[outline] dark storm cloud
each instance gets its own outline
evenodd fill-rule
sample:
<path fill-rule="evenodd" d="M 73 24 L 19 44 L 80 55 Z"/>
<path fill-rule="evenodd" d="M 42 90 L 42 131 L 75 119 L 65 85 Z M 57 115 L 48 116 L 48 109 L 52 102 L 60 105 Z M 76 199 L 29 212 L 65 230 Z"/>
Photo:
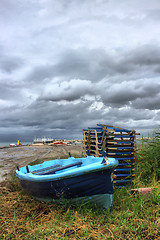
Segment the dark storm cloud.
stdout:
<path fill-rule="evenodd" d="M 140 103 L 139 108 L 141 108 L 144 102 L 145 108 L 152 109 L 150 108 L 152 105 L 154 110 L 158 107 L 157 103 L 154 107 L 152 103 L 151 105 L 152 99 L 156 98 L 156 103 L 158 98 L 159 99 L 160 86 L 160 82 L 148 81 L 144 79 L 145 80 L 122 82 L 118 84 L 115 84 L 104 91 L 102 95 L 102 99 L 104 103 L 104 104 L 112 106 L 118 106 L 129 105 L 133 103 L 132 107 L 135 107 L 135 105 L 137 109 L 139 105 L 134 102 Z M 148 101 L 145 100 L 148 99 Z M 148 108 L 147 106 L 148 103 Z"/>
<path fill-rule="evenodd" d="M 95 102 L 93 101 L 82 101 L 76 104 L 70 103 L 64 104 L 60 104 L 50 101 L 46 102 L 41 100 L 33 102 L 29 107 L 17 106 L 8 108 L 5 108 L 5 113 L 2 108 L 3 114 L 0 121 L 2 137 L 3 133 L 3 129 L 10 127 L 11 128 L 10 135 L 12 135 L 12 130 L 14 135 L 17 130 L 16 136 L 19 137 L 20 135 L 25 136 L 25 139 L 28 139 L 30 133 L 30 139 L 36 137 L 34 136 L 40 137 L 44 135 L 51 136 L 57 138 L 82 138 L 83 135 L 82 130 L 83 128 L 92 127 L 99 123 L 106 123 L 111 125 L 115 124 L 115 125 L 129 128 L 133 128 L 137 127 L 136 122 L 139 121 L 139 124 L 145 120 L 149 123 L 154 116 L 154 111 L 144 110 L 126 108 L 122 109 L 116 108 L 111 108 L 109 109 L 104 106 L 103 108 L 98 110 L 90 106 Z"/>
<path fill-rule="evenodd" d="M 147 71 L 149 66 L 150 67 L 150 71 L 156 72 L 156 70 L 159 66 L 160 69 L 160 46 L 150 45 L 152 44 L 145 44 L 147 45 L 142 45 L 135 48 L 130 49 L 126 51 L 127 50 L 123 51 L 121 49 L 119 53 L 118 49 L 116 53 L 115 59 L 112 57 L 109 62 L 113 64 L 109 64 L 109 68 L 111 65 L 114 74 L 118 73 L 121 74 L 130 74 L 133 72 L 137 72 L 137 76 L 139 71 Z M 107 67 L 107 63 L 106 61 L 106 65 Z"/>
<path fill-rule="evenodd" d="M 50 78 L 59 76 L 68 79 L 78 78 L 79 79 L 88 79 L 93 81 L 97 81 L 101 79 L 107 75 L 108 74 L 113 72 L 114 64 L 112 61 L 112 57 L 107 55 L 103 49 L 93 49 L 91 50 L 83 48 L 79 48 L 81 49 L 72 50 L 74 49 L 69 49 L 64 53 L 62 54 L 60 59 L 56 64 L 52 65 L 45 65 L 34 68 L 27 78 L 28 80 L 35 81 L 42 81 L 46 78 Z"/>
<path fill-rule="evenodd" d="M 3 21 L 4 20 L 9 21 L 11 24 L 15 22 L 20 17 L 26 17 L 26 15 L 30 16 L 30 18 L 31 18 L 36 8 L 36 12 L 40 7 L 40 6 L 36 4 L 37 3 L 33 0 L 30 0 L 29 2 L 25 0 L 22 2 L 18 2 L 11 0 L 1 0 L 0 3 L 0 19 L 1 17 Z M 26 20 L 30 21 L 29 17 L 28 19 L 26 19 L 22 18 L 23 22 Z"/>
<path fill-rule="evenodd" d="M 133 49 L 127 53 L 125 53 L 124 60 L 123 59 L 124 64 L 129 64 L 142 67 L 143 66 L 160 66 L 160 48 L 159 46 L 149 45 L 145 45 L 138 47 L 134 49 Z"/>
<path fill-rule="evenodd" d="M 123 125 L 124 124 L 126 123 L 124 122 L 129 122 L 130 120 L 135 121 L 140 120 L 144 120 L 144 114 L 145 116 L 145 120 L 150 120 L 153 116 L 154 118 L 154 111 L 144 110 L 138 111 L 137 109 L 133 109 L 129 107 L 127 108 L 120 109 L 118 108 L 114 108 L 110 109 L 110 111 L 109 112 L 113 119 L 113 116 L 115 116 L 115 121 L 119 121 L 123 122 L 124 121 Z M 118 115 L 118 120 L 117 118 Z"/>
<path fill-rule="evenodd" d="M 9 99 L 7 100 L 14 98 L 17 94 L 19 90 L 19 88 L 13 86 L 13 84 L 11 87 L 11 84 L 7 83 L 7 78 L 5 83 L 1 83 L 0 85 L 1 91 L 0 95 L 0 99 Z"/>
<path fill-rule="evenodd" d="M 137 109 L 148 109 L 152 110 L 156 109 L 159 110 L 160 108 L 160 94 L 156 95 L 155 97 L 151 97 L 149 96 L 145 98 L 141 99 L 139 98 L 135 100 L 132 104 L 132 108 L 133 107 Z"/>
<path fill-rule="evenodd" d="M 35 83 L 36 85 L 38 81 L 40 83 L 47 78 L 51 78 L 55 76 L 54 69 L 54 65 L 40 65 L 42 66 L 38 66 L 33 69 L 29 74 L 25 80 L 25 81 L 29 81 Z"/>
<path fill-rule="evenodd" d="M 112 69 L 111 67 L 112 63 L 112 58 L 107 55 L 103 49 L 91 49 L 91 50 L 83 48 L 78 49 L 74 50 L 69 50 L 63 55 L 61 60 L 60 61 L 55 67 L 57 75 L 61 75 L 70 76 L 70 78 L 88 79 L 93 81 L 97 81 L 101 79 L 106 75 L 109 68 L 111 68 L 110 69 L 109 73 Z M 108 67 L 104 62 L 104 61 L 108 61 Z"/>
<path fill-rule="evenodd" d="M 13 126 L 13 125 L 18 126 L 23 126 L 28 127 L 32 126 L 34 127 L 55 129 L 59 128 L 64 129 L 72 129 L 77 127 L 81 129 L 83 120 L 81 119 L 86 119 L 89 112 L 89 108 L 91 104 L 91 102 L 90 101 L 86 102 L 82 102 L 75 104 L 70 103 L 64 105 L 60 105 L 56 103 L 43 101 L 36 101 L 35 103 L 31 105 L 27 108 L 16 107 L 12 109 L 10 108 L 3 116 L 1 123 L 1 127 L 4 127 L 8 125 Z M 95 114 L 91 112 L 91 116 Z"/>
<path fill-rule="evenodd" d="M 13 71 L 18 69 L 22 67 L 24 64 L 24 60 L 20 58 L 21 57 L 6 55 L 2 53 L 4 52 L 0 53 L 0 71 L 8 73 L 12 73 Z"/>
<path fill-rule="evenodd" d="M 129 65 L 131 64 L 124 64 L 124 60 L 128 54 L 128 52 L 126 56 L 124 52 L 124 56 L 121 60 L 118 56 L 118 51 L 115 56 L 101 48 L 97 49 L 93 49 L 79 48 L 80 49 L 73 50 L 69 50 L 63 55 L 61 59 L 57 65 L 55 65 L 55 74 L 59 76 L 70 76 L 70 78 L 88 79 L 92 81 L 98 81 L 102 79 L 106 76 L 111 76 L 118 73 L 119 74 L 127 73 L 133 69 L 134 68 Z"/>
<path fill-rule="evenodd" d="M 147 11 L 147 13 L 146 14 L 148 18 L 149 16 L 149 18 L 159 22 L 160 20 L 160 8 L 156 8 L 158 9 L 154 9 Z"/>
<path fill-rule="evenodd" d="M 113 76 L 118 75 L 120 76 L 126 74 L 128 75 L 134 72 L 141 73 L 142 70 L 148 72 L 148 67 L 150 67 L 150 72 L 156 72 L 160 67 L 160 46 L 144 45 L 146 46 L 141 46 L 135 49 L 131 49 L 127 51 L 118 50 L 114 50 L 115 53 L 108 52 L 103 49 L 88 49 L 84 48 L 74 49 L 69 49 L 62 54 L 58 62 L 54 64 L 48 64 L 35 67 L 32 71 L 27 77 L 27 80 L 40 82 L 47 78 L 60 77 L 65 78 L 69 80 L 75 78 L 89 80 L 95 82 L 99 81 L 107 76 Z"/>
<path fill-rule="evenodd" d="M 99 120 L 103 122 L 107 121 L 111 122 L 122 121 L 126 122 L 130 120 L 130 119 L 135 120 L 140 120 L 144 119 L 144 114 L 146 121 L 154 116 L 154 113 L 146 110 L 139 111 L 135 109 L 131 111 L 131 109 L 127 108 L 122 109 L 114 108 L 108 109 L 104 106 L 102 109 L 98 110 L 91 108 L 93 101 L 88 101 L 82 102 L 75 104 L 70 103 L 63 105 L 58 104 L 53 102 L 40 101 L 36 101 L 35 103 L 26 108 L 18 107 L 9 108 L 5 113 L 1 119 L 1 127 L 6 127 L 7 125 L 11 126 L 15 126 L 31 127 L 41 129 L 48 129 L 53 130 L 58 128 L 63 129 L 76 129 L 74 128 L 82 129 L 83 127 L 87 127 L 87 124 L 91 125 L 93 124 L 95 125 Z"/>
<path fill-rule="evenodd" d="M 55 101 L 53 102 L 64 100 L 69 101 L 88 99 L 87 96 L 94 97 L 93 99 L 98 99 L 103 102 L 106 106 L 115 107 L 122 107 L 127 105 L 133 108 L 137 108 L 142 109 L 140 108 L 151 109 L 158 109 L 159 107 L 158 101 L 159 99 L 160 85 L 160 81 L 158 84 L 158 78 L 155 82 L 155 80 L 146 79 L 133 81 L 122 81 L 119 83 L 113 83 L 108 80 L 97 83 L 92 83 L 91 81 L 75 79 L 67 82 L 62 82 L 57 85 L 53 84 L 49 84 L 44 91 L 42 96 L 38 98 L 48 101 Z"/>
<path fill-rule="evenodd" d="M 6 13 L 10 14 L 10 10 L 12 9 L 14 13 L 14 9 L 16 6 L 13 1 L 9 0 L 1 0 L 0 3 L 0 11 L 1 15 L 6 14 Z"/>
<path fill-rule="evenodd" d="M 31 137 L 39 136 L 40 137 L 44 135 L 51 136 L 57 138 L 62 138 L 66 137 L 71 138 L 75 136 L 76 137 L 82 138 L 82 130 L 84 121 L 83 118 L 83 113 L 87 113 L 90 103 L 86 103 L 72 104 L 72 103 L 65 105 L 60 105 L 56 103 L 50 102 L 38 101 L 33 104 L 27 108 L 18 107 L 13 109 L 10 108 L 1 118 L 0 125 L 2 129 L 8 128 L 9 125 L 13 130 L 19 129 L 17 133 L 21 133 L 27 137 L 27 133 L 29 132 Z M 10 135 L 12 135 L 12 131 L 10 131 Z M 1 133 L 3 133 L 3 131 L 1 129 Z"/>
<path fill-rule="evenodd" d="M 82 112 L 86 111 L 90 105 L 90 104 L 91 103 L 87 102 L 76 104 L 72 104 L 72 103 L 65 105 L 60 105 L 56 103 L 43 101 L 36 101 L 35 103 L 26 108 L 20 107 L 14 107 L 12 110 L 11 108 L 4 114 L 2 118 L 1 127 L 4 126 L 2 127 L 9 125 L 22 126 L 29 127 L 27 126 L 39 127 L 43 126 L 43 128 L 63 128 L 67 129 L 68 127 L 71 128 L 77 126 L 77 122 Z"/>

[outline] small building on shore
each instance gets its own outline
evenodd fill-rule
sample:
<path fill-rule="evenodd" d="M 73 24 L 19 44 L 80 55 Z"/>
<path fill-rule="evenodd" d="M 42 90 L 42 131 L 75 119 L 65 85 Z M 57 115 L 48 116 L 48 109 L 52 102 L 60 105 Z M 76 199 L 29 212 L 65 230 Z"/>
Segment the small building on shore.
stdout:
<path fill-rule="evenodd" d="M 42 137 L 44 138 L 35 138 L 33 141 L 34 144 L 41 143 L 45 144 L 52 143 L 53 143 L 54 139 L 50 138 Z"/>

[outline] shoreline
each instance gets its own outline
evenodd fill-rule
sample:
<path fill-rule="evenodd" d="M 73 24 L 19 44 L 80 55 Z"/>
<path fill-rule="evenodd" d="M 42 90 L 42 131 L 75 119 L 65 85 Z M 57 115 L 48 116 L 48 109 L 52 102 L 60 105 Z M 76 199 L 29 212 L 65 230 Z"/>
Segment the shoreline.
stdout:
<path fill-rule="evenodd" d="M 58 145 L 46 145 L 48 144 L 38 145 L 33 144 L 31 145 L 24 145 L 11 147 L 7 146 L 1 146 L 0 149 L 0 182 L 4 181 L 8 179 L 9 179 L 11 173 L 14 173 L 15 170 L 17 165 L 21 167 L 28 165 L 33 162 L 39 160 L 44 161 L 56 159 L 61 158 L 66 158 L 69 156 L 69 152 L 70 152 L 72 156 L 82 156 L 83 152 L 83 144 L 78 144 Z"/>
<path fill-rule="evenodd" d="M 51 142 L 45 142 L 41 141 L 37 142 L 39 141 L 33 142 L 35 141 L 30 142 L 20 141 L 19 140 L 17 141 L 7 142 L 0 142 L 0 148 L 4 147 L 8 147 L 23 146 L 33 145 L 38 144 L 47 145 L 51 144 L 51 145 L 55 143 L 56 142 L 60 142 L 68 144 L 74 144 L 74 143 L 76 144 L 83 143 L 83 140 L 79 139 L 65 140 L 67 139 L 55 139 Z M 18 141 L 20 142 L 20 145 L 16 144 L 18 143 Z M 12 146 L 9 146 L 10 145 Z"/>

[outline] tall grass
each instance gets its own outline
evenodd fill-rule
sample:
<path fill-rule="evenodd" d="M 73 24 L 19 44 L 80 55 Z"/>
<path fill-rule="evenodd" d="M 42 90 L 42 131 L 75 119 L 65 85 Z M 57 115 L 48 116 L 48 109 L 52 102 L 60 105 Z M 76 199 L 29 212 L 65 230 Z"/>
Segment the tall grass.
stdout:
<path fill-rule="evenodd" d="M 141 146 L 139 146 L 138 151 L 137 168 L 136 175 L 137 173 L 137 178 L 141 183 L 148 184 L 153 182 L 154 181 L 159 181 L 160 179 L 160 132 L 158 131 L 157 131 L 153 133 L 153 138 Z"/>

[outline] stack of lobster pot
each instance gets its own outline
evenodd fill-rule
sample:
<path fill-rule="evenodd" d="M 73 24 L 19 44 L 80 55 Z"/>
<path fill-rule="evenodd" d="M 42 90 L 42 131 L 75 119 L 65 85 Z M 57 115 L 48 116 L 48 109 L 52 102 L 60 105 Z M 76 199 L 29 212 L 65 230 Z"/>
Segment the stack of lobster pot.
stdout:
<path fill-rule="evenodd" d="M 90 155 L 92 155 L 98 157 L 102 157 L 105 151 L 107 154 L 107 158 L 111 157 L 116 158 L 119 162 L 119 164 L 114 171 L 113 176 L 114 182 L 113 180 L 114 186 L 114 188 L 120 188 L 125 186 L 129 183 L 131 183 L 135 175 L 135 160 L 136 156 L 135 145 L 135 140 L 136 132 L 133 130 L 129 130 L 113 126 L 100 124 L 97 124 L 97 127 L 85 129 L 83 129 L 83 134 L 84 148 L 85 156 Z"/>

